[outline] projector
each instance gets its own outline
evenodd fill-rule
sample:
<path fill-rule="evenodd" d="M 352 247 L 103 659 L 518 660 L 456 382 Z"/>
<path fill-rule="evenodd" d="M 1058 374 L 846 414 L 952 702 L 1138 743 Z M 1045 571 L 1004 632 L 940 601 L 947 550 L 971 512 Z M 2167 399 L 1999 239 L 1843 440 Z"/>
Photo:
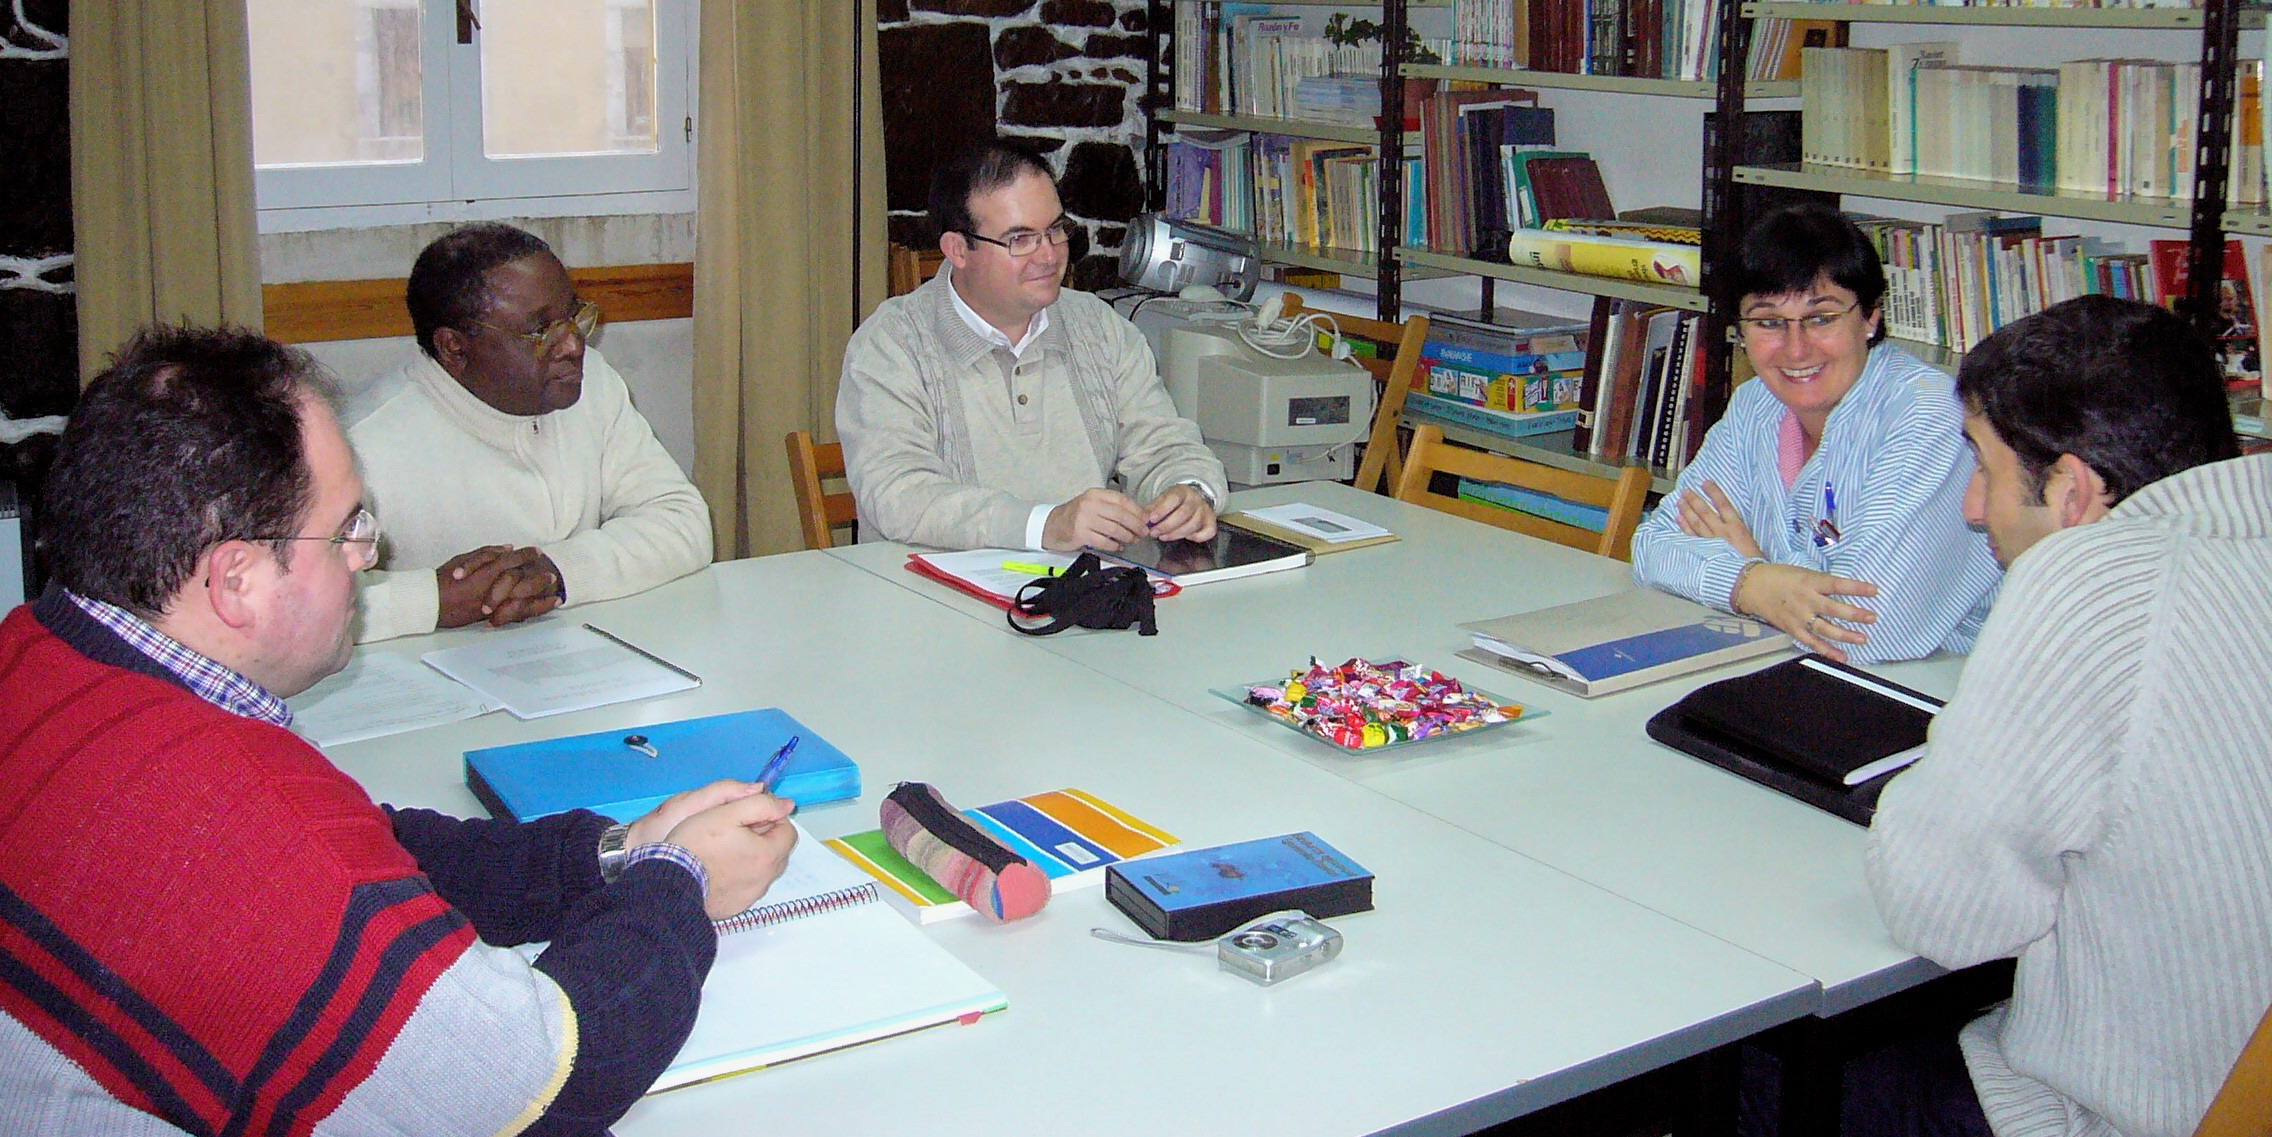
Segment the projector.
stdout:
<path fill-rule="evenodd" d="M 1133 219 L 1121 246 L 1120 277 L 1131 285 L 1177 295 L 1189 289 L 1213 288 L 1217 298 L 1245 300 L 1253 295 L 1259 276 L 1259 263 L 1252 239 L 1231 232 L 1148 213 Z"/>

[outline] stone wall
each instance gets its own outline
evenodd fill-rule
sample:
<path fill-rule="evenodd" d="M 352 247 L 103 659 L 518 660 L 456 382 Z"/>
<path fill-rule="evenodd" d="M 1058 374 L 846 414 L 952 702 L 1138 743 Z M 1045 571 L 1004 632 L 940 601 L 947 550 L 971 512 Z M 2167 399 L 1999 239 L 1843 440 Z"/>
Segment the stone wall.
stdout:
<path fill-rule="evenodd" d="M 930 172 L 941 159 L 978 140 L 997 135 L 1043 152 L 1057 172 L 1065 210 L 1080 226 L 1071 251 L 1071 282 L 1090 290 L 1113 282 L 1126 225 L 1145 205 L 1142 153 L 1145 120 L 1141 100 L 1149 53 L 1146 0 L 879 0 L 879 49 L 891 232 L 893 240 L 923 248 L 936 242 L 924 220 Z"/>
<path fill-rule="evenodd" d="M 0 34 L 0 170 L 7 171 L 8 191 L 0 196 L 0 359 L 7 362 L 0 370 L 0 479 L 34 483 L 52 451 L 54 433 L 26 433 L 38 420 L 66 414 L 75 402 L 77 363 L 70 196 L 67 61 L 67 0 L 19 0 L 0 13 L 7 30 Z"/>

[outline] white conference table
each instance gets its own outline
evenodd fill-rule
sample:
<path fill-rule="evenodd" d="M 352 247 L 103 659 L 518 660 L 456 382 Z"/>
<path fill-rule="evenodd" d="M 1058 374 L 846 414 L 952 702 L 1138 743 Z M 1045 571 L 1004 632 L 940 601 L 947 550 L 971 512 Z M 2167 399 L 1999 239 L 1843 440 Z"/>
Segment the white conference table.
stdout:
<path fill-rule="evenodd" d="M 999 927 L 964 918 L 924 930 L 1009 995 L 1009 1009 L 974 1026 L 939 1028 L 642 1100 L 617 1127 L 626 1136 L 704 1131 L 1150 1134 L 1243 1131 L 1258 1125 L 1330 1134 L 1468 1132 L 1805 1016 L 1816 998 L 1808 977 L 1721 941 L 1229 730 L 816 552 L 723 564 L 649 593 L 552 616 L 590 620 L 706 678 L 699 690 L 526 723 L 497 715 L 334 748 L 331 757 L 382 801 L 478 815 L 460 768 L 464 749 L 777 705 L 856 758 L 863 770 L 862 798 L 805 811 L 804 826 L 823 837 L 874 827 L 878 800 L 899 779 L 929 779 L 961 805 L 1071 785 L 1092 791 L 1200 846 L 1311 829 L 1377 874 L 1376 911 L 1333 921 L 1349 939 L 1340 960 L 1268 990 L 1218 970 L 1209 958 L 1112 945 L 1087 934 L 1092 925 L 1134 930 L 1094 889 L 1059 896 L 1038 918 Z M 463 630 L 363 648 L 410 655 L 485 633 Z"/>
<path fill-rule="evenodd" d="M 1773 661 L 1756 661 L 1588 701 L 1454 655 L 1471 641 L 1458 625 L 1632 588 L 1630 566 L 1334 483 L 1304 483 L 1239 491 L 1230 504 L 1241 509 L 1301 500 L 1382 525 L 1401 535 L 1399 542 L 1322 556 L 1304 569 L 1194 586 L 1158 603 L 1159 635 L 1071 630 L 1040 640 L 1046 649 L 1277 749 L 1807 975 L 1821 987 L 1816 1014 L 1836 1014 L 1939 975 L 1942 969 L 1893 944 L 1875 911 L 1862 873 L 1864 829 L 1652 742 L 1643 730 L 1646 719 L 1696 686 Z M 1374 756 L 1348 756 L 1209 695 L 1212 688 L 1277 677 L 1312 653 L 1337 661 L 1350 655 L 1404 654 L 1482 688 L 1547 712 L 1539 721 Z M 1000 612 L 901 568 L 910 546 L 878 541 L 830 551 L 838 557 L 1013 637 Z M 1940 659 L 1882 669 L 1896 681 L 1946 696 L 1961 660 Z"/>

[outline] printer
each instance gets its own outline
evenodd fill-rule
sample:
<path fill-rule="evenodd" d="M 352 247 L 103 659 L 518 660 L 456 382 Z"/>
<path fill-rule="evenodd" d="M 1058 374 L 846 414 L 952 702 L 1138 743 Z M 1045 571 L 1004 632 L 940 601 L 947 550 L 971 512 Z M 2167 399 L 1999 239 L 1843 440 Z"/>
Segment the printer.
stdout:
<path fill-rule="evenodd" d="M 1344 480 L 1354 475 L 1356 445 L 1369 435 L 1375 400 L 1373 377 L 1360 366 L 1302 344 L 1290 350 L 1273 345 L 1267 353 L 1248 339 L 1261 340 L 1244 306 L 1215 301 L 1161 299 L 1143 304 L 1133 319 L 1150 341 L 1161 375 L 1178 413 L 1195 422 L 1233 484 L 1249 486 L 1301 480 Z"/>

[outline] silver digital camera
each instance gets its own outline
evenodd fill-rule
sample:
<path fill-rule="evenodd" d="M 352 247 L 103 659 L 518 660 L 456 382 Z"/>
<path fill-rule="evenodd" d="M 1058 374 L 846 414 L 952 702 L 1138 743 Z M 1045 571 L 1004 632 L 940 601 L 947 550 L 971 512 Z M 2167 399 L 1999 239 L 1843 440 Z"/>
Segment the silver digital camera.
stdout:
<path fill-rule="evenodd" d="M 1269 914 L 1218 939 L 1218 959 L 1221 967 L 1261 985 L 1271 985 L 1320 966 L 1339 956 L 1344 940 L 1340 932 L 1300 911 Z"/>

